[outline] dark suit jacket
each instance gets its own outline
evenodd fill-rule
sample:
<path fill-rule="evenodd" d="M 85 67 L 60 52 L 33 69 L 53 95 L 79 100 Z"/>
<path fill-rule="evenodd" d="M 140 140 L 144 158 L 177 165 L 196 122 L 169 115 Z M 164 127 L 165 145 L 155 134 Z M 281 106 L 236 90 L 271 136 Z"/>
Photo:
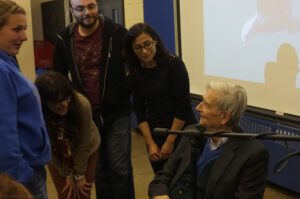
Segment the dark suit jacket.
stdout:
<path fill-rule="evenodd" d="M 246 199 L 258 199 L 263 198 L 267 175 L 269 156 L 268 152 L 264 146 L 258 141 L 254 140 L 248 141 L 234 138 L 230 138 L 224 145 L 220 155 L 216 161 L 208 179 L 205 196 L 206 199 L 231 199 L 235 198 Z M 190 166 L 191 160 L 191 149 L 190 138 L 186 137 L 183 137 L 176 150 L 164 166 L 164 169 L 157 174 L 149 186 L 149 194 L 150 198 L 159 195 L 169 195 L 169 192 L 180 179 Z M 201 142 L 200 147 L 201 148 L 205 142 Z"/>

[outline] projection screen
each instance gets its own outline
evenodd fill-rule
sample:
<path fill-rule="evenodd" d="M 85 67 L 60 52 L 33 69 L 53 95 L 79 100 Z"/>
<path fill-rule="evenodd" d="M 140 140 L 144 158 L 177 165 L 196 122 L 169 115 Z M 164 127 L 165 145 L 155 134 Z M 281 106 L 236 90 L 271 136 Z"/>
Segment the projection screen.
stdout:
<path fill-rule="evenodd" d="M 289 114 L 300 116 L 300 66 L 299 62 L 300 50 L 300 0 L 294 0 L 181 0 L 180 5 L 181 41 L 182 49 L 182 57 L 188 69 L 192 93 L 203 95 L 206 83 L 210 81 L 228 81 L 239 84 L 246 88 L 248 95 L 248 105 L 275 111 L 278 114 Z"/>

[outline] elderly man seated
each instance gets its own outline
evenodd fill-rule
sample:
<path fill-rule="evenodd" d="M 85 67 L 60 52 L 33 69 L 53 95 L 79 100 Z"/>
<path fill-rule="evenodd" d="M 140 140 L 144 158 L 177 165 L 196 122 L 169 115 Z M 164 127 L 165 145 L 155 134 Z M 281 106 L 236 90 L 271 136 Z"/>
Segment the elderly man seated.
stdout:
<path fill-rule="evenodd" d="M 153 199 L 193 199 L 191 178 L 195 176 L 196 180 L 195 188 L 197 199 L 258 199 L 263 198 L 266 182 L 268 168 L 269 154 L 265 147 L 258 140 L 249 140 L 238 138 L 215 137 L 205 138 L 200 136 L 196 139 L 198 143 L 196 153 L 196 158 L 195 165 L 191 164 L 192 156 L 191 158 L 192 151 L 191 140 L 196 138 L 184 136 L 180 142 L 178 147 L 174 153 L 167 162 L 162 170 L 158 172 L 149 186 L 149 197 Z M 209 132 L 229 132 L 238 129 L 239 122 L 247 104 L 247 98 L 246 91 L 240 86 L 225 82 L 212 82 L 207 85 L 206 93 L 203 96 L 203 100 L 196 108 L 200 115 L 200 125 L 204 126 Z M 194 165 L 196 174 L 191 172 Z"/>

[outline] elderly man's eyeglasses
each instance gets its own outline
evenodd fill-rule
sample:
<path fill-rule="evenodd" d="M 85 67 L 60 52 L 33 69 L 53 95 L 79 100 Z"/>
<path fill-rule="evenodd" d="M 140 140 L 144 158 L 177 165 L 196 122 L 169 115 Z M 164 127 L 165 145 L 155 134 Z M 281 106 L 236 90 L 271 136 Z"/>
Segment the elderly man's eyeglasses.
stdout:
<path fill-rule="evenodd" d="M 153 47 L 154 41 L 148 41 L 150 40 L 144 42 L 144 43 L 136 45 L 133 46 L 134 51 L 138 52 L 142 52 L 143 50 L 144 49 L 149 50 Z"/>
<path fill-rule="evenodd" d="M 97 6 L 97 4 L 93 3 L 87 5 L 86 6 L 80 5 L 74 7 L 73 10 L 74 10 L 81 13 L 86 12 L 86 10 L 94 10 Z"/>

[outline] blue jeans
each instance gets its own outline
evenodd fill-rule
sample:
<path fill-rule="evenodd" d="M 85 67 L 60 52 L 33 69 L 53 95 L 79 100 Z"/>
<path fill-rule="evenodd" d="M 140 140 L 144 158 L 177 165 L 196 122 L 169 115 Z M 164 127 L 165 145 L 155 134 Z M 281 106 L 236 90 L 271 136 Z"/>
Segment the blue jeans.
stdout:
<path fill-rule="evenodd" d="M 25 187 L 30 191 L 33 196 L 34 199 L 47 199 L 48 197 L 46 186 L 46 180 L 47 176 L 46 171 L 44 167 L 39 167 L 41 168 L 34 168 L 34 174 L 31 179 L 24 184 Z"/>
<path fill-rule="evenodd" d="M 134 189 L 132 169 L 131 158 L 131 126 L 130 115 L 122 117 L 110 123 L 104 123 L 102 129 L 99 129 L 101 137 L 101 142 L 99 156 L 97 164 L 96 174 L 95 179 L 96 191 L 97 199 L 134 199 Z"/>

